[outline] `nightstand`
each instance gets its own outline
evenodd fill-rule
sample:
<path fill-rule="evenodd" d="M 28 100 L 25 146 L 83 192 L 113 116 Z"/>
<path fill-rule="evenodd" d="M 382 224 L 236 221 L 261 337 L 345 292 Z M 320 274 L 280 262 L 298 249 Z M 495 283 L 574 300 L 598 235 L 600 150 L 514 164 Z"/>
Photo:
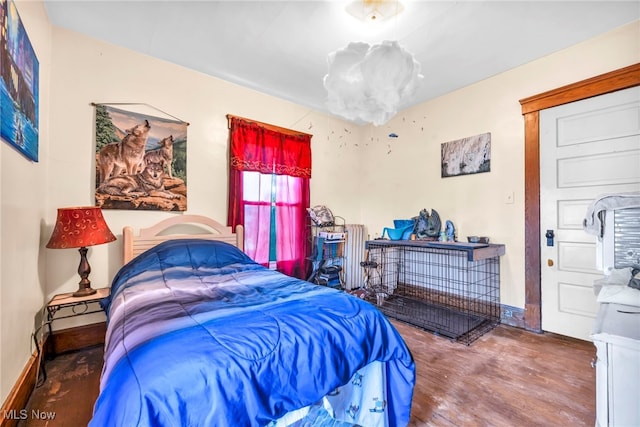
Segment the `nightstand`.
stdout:
<path fill-rule="evenodd" d="M 101 312 L 102 308 L 98 305 L 99 301 L 110 295 L 110 288 L 98 288 L 96 294 L 79 297 L 74 297 L 72 292 L 55 295 L 49 302 L 46 307 L 47 311 L 47 319 L 50 335 L 51 333 L 51 325 L 54 320 Z M 56 313 L 60 310 L 67 307 L 71 308 L 71 314 L 56 317 Z"/>
<path fill-rule="evenodd" d="M 44 364 L 43 352 L 37 337 L 38 331 L 47 326 L 50 338 L 53 334 L 52 327 L 52 323 L 56 320 L 90 314 L 103 312 L 102 308 L 99 304 L 100 301 L 110 295 L 110 287 L 96 289 L 96 293 L 91 295 L 79 297 L 74 297 L 72 292 L 54 295 L 45 307 L 46 311 L 46 319 L 43 312 L 42 324 L 33 335 L 35 345 L 40 360 L 38 365 L 40 372 L 38 373 L 37 386 L 41 385 L 46 379 L 46 372 Z M 58 315 L 59 311 L 66 308 L 70 308 L 71 312 L 63 315 Z"/>

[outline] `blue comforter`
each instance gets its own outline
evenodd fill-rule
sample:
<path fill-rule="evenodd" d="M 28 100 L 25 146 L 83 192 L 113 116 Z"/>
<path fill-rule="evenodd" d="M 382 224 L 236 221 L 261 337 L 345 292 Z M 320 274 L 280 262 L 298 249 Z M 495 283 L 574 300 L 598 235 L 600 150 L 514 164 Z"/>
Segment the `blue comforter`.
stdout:
<path fill-rule="evenodd" d="M 262 267 L 236 248 L 226 243 L 200 240 L 172 240 L 151 249 L 124 266 L 113 279 L 111 296 L 104 301 L 108 324 L 100 395 L 95 405 L 91 426 L 264 426 L 294 410 L 314 404 L 346 383 L 360 370 L 375 361 L 383 362 L 386 378 L 386 401 L 379 405 L 391 425 L 408 425 L 415 375 L 412 356 L 397 331 L 375 307 L 364 301 L 341 292 L 289 277 Z M 368 409 L 353 405 L 353 409 Z"/>

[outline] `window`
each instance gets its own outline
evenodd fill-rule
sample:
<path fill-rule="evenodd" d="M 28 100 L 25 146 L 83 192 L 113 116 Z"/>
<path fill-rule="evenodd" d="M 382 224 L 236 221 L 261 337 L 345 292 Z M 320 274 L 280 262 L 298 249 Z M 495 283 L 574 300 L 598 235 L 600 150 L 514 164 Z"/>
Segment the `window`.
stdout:
<path fill-rule="evenodd" d="M 309 248 L 306 210 L 309 206 L 309 183 L 311 168 L 310 135 L 295 132 L 230 116 L 230 127 L 229 214 L 227 223 L 233 227 L 241 223 L 245 228 L 245 251 L 252 259 L 266 266 L 274 262 L 277 270 L 289 275 L 303 279 L 307 276 Z"/>

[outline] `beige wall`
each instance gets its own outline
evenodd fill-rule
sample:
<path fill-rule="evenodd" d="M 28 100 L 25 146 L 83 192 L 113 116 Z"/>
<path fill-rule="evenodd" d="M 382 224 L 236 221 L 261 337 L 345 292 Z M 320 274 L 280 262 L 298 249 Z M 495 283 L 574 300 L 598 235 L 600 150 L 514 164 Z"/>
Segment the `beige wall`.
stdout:
<path fill-rule="evenodd" d="M 90 103 L 146 103 L 190 123 L 188 130 L 188 213 L 201 214 L 226 221 L 227 185 L 227 113 L 233 114 L 313 134 L 313 154 L 312 203 L 334 204 L 336 213 L 352 220 L 358 220 L 359 208 L 348 196 L 357 193 L 358 183 L 353 176 L 359 154 L 356 148 L 361 132 L 359 127 L 282 100 L 64 30 L 50 27 L 41 2 L 18 2 L 18 7 L 40 60 L 40 162 L 30 163 L 6 144 L 0 144 L 2 195 L 2 229 L 1 338 L 0 361 L 2 374 L 0 400 L 4 401 L 32 353 L 30 335 L 34 328 L 35 316 L 52 295 L 77 289 L 78 250 L 52 250 L 44 248 L 53 227 L 57 207 L 93 205 L 94 171 L 94 108 Z M 124 225 L 145 226 L 177 213 L 104 210 L 104 215 L 118 242 L 89 248 L 93 287 L 107 286 L 121 264 L 121 234 Z M 56 322 L 54 329 L 105 320 L 101 314 Z M 148 110 L 149 114 L 162 115 L 159 111 Z"/>
<path fill-rule="evenodd" d="M 48 116 L 50 96 L 49 78 L 51 66 L 51 28 L 41 3 L 37 2 L 18 3 L 18 11 L 39 60 L 40 84 L 39 163 L 32 162 L 4 142 L 0 142 L 0 194 L 1 198 L 0 217 L 0 278 L 0 401 L 4 401 L 27 362 L 32 353 L 31 336 L 46 293 L 45 252 L 42 231 L 46 229 L 48 197 L 47 188 L 48 174 L 49 124 Z"/>
<path fill-rule="evenodd" d="M 312 204 L 326 204 L 349 222 L 368 224 L 372 237 L 395 219 L 416 215 L 421 208 L 434 208 L 457 225 L 460 238 L 470 234 L 482 234 L 508 246 L 502 265 L 502 303 L 520 307 L 524 305 L 523 123 L 518 102 L 521 98 L 640 61 L 637 23 L 400 113 L 384 127 L 359 127 L 297 105 L 49 25 L 40 2 L 18 2 L 18 7 L 40 61 L 40 163 L 30 163 L 5 144 L 0 144 L 2 272 L 0 287 L 0 387 L 0 401 L 5 399 L 32 352 L 29 336 L 33 329 L 35 315 L 52 295 L 77 289 L 77 250 L 45 250 L 58 207 L 92 204 L 94 183 L 94 108 L 90 103 L 146 103 L 190 123 L 188 134 L 188 213 L 204 214 L 224 221 L 226 216 L 227 180 L 227 131 L 225 115 L 229 113 L 313 134 L 313 177 L 311 183 Z M 439 163 L 440 143 L 485 132 L 492 132 L 492 161 L 490 174 L 440 179 Z M 119 241 L 88 249 L 94 287 L 106 286 L 121 264 L 121 232 L 123 225 L 145 226 L 175 213 L 106 210 L 103 214 Z M 102 320 L 102 316 L 75 319 L 71 324 Z M 516 203 L 504 204 L 505 194 L 513 191 Z M 387 138 L 390 131 L 400 135 L 395 139 Z"/>
<path fill-rule="evenodd" d="M 360 186 L 367 190 L 359 200 L 363 220 L 373 232 L 380 234 L 385 226 L 391 226 L 393 219 L 415 216 L 421 208 L 436 209 L 443 220 L 450 219 L 455 224 L 460 241 L 470 235 L 488 235 L 493 242 L 506 244 L 506 254 L 501 260 L 501 303 L 523 309 L 525 300 L 524 229 L 524 123 L 519 100 L 555 88 L 640 62 L 640 20 L 616 30 L 433 100 L 400 113 L 385 126 L 369 129 L 374 142 L 363 153 L 366 164 Z M 486 132 L 491 132 L 491 169 L 489 173 L 444 178 L 440 177 L 440 149 L 442 143 Z M 505 203 L 508 194 L 514 194 L 514 203 Z M 390 131 L 399 134 L 398 139 L 387 138 Z"/>
<path fill-rule="evenodd" d="M 93 204 L 94 174 L 94 108 L 90 103 L 145 103 L 189 123 L 187 147 L 188 165 L 188 213 L 203 214 L 226 223 L 227 201 L 228 130 L 226 114 L 233 114 L 313 134 L 313 142 L 312 201 L 344 206 L 335 210 L 351 220 L 359 213 L 357 203 L 350 202 L 346 195 L 356 193 L 357 185 L 353 168 L 359 153 L 351 147 L 338 148 L 346 143 L 355 146 L 360 130 L 357 126 L 310 111 L 306 108 L 125 49 L 106 44 L 57 27 L 53 31 L 53 46 L 50 171 L 49 187 L 51 194 L 49 224 L 51 228 L 55 207 Z M 49 295 L 74 289 L 77 285 L 76 263 L 77 253 L 47 251 L 47 291 Z M 97 286 L 107 286 L 121 264 L 121 238 L 115 243 L 89 248 L 92 282 Z M 163 212 L 104 210 L 103 214 L 113 232 L 120 237 L 124 225 L 147 226 L 162 218 L 178 214 Z M 144 112 L 166 118 L 162 112 L 147 107 Z"/>

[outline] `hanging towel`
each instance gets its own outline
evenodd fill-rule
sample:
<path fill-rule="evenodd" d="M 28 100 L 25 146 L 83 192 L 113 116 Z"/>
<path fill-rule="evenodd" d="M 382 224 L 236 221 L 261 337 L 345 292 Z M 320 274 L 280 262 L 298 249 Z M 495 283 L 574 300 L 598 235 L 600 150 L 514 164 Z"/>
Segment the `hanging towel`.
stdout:
<path fill-rule="evenodd" d="M 588 207 L 585 218 L 583 221 L 583 228 L 585 232 L 598 236 L 598 238 L 602 238 L 604 233 L 604 225 L 606 210 L 613 210 L 640 207 L 640 192 L 631 192 L 627 193 L 620 193 L 604 194 L 597 197 Z"/>

